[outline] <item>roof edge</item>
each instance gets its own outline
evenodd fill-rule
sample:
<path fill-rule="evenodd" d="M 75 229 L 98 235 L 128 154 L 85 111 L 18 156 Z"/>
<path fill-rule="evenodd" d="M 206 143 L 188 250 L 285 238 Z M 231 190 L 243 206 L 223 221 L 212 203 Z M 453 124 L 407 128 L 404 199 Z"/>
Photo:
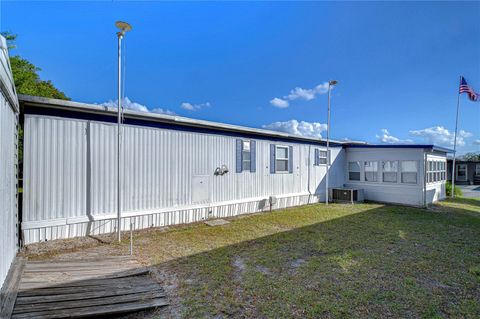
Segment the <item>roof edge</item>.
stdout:
<path fill-rule="evenodd" d="M 452 153 L 455 152 L 451 149 L 431 144 L 350 144 L 348 143 L 344 145 L 344 147 L 357 148 L 382 148 L 386 149 L 390 148 L 394 149 L 403 148 L 419 148 L 448 153 Z"/>
<path fill-rule="evenodd" d="M 175 115 L 162 114 L 125 110 L 124 115 L 125 117 L 183 125 L 188 126 L 212 128 L 221 131 L 225 131 L 245 133 L 251 133 L 266 136 L 270 136 L 280 138 L 321 143 L 326 143 L 325 139 L 301 136 L 275 131 L 241 126 L 210 121 L 194 119 Z M 109 114 L 113 115 L 117 113 L 117 109 L 95 104 L 84 103 L 57 99 L 18 94 L 18 98 L 21 105 L 30 105 L 40 107 L 58 109 L 68 109 L 74 111 L 102 114 Z M 330 140 L 331 146 L 343 146 L 345 142 L 334 140 Z"/>

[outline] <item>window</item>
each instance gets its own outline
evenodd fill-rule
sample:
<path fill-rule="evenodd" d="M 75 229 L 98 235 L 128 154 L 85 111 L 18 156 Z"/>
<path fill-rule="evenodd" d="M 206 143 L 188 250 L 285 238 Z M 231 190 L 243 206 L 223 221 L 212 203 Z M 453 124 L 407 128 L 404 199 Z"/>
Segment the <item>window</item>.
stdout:
<path fill-rule="evenodd" d="M 284 146 L 276 146 L 275 164 L 276 172 L 288 172 L 289 170 L 289 148 Z"/>
<path fill-rule="evenodd" d="M 461 165 L 457 165 L 457 176 L 458 178 L 462 178 L 462 179 L 466 177 L 466 169 L 467 169 L 465 164 L 459 164 Z"/>
<path fill-rule="evenodd" d="M 322 151 L 320 149 L 319 153 L 318 162 L 320 164 L 327 164 L 327 151 Z"/>
<path fill-rule="evenodd" d="M 374 161 L 367 161 L 364 163 L 365 177 L 365 181 L 372 182 L 377 182 L 378 180 L 378 162 Z"/>
<path fill-rule="evenodd" d="M 475 175 L 480 176 L 480 164 L 476 164 L 475 171 Z"/>
<path fill-rule="evenodd" d="M 360 181 L 360 175 L 361 169 L 360 162 L 349 162 L 349 180 L 356 181 Z"/>
<path fill-rule="evenodd" d="M 252 140 L 248 140 L 236 139 L 236 173 L 240 173 L 244 171 L 256 172 L 256 141 Z"/>
<path fill-rule="evenodd" d="M 417 182 L 417 174 L 418 170 L 417 161 L 401 161 L 401 182 L 403 183 L 412 184 L 416 184 Z"/>
<path fill-rule="evenodd" d="M 427 183 L 433 183 L 442 181 L 446 180 L 446 162 L 442 161 L 428 161 L 427 164 Z"/>
<path fill-rule="evenodd" d="M 250 145 L 250 141 L 243 141 L 242 156 L 242 170 L 250 171 L 251 165 L 251 156 Z"/>
<path fill-rule="evenodd" d="M 383 168 L 383 182 L 396 183 L 397 183 L 398 166 L 398 162 L 396 161 L 384 161 L 382 162 Z"/>

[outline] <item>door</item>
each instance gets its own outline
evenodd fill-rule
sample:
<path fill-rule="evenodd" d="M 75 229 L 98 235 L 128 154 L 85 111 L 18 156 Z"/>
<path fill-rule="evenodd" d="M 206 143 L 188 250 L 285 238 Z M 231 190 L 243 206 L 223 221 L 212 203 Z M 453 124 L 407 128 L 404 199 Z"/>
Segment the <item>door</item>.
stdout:
<path fill-rule="evenodd" d="M 456 174 L 456 180 L 459 181 L 467 181 L 467 164 L 459 164 L 457 165 Z"/>

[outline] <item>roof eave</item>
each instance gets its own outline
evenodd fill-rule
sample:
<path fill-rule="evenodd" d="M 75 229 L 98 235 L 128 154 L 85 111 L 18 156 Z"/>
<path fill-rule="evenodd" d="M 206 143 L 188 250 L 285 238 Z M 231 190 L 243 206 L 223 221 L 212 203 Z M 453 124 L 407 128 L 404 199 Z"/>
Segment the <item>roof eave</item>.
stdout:
<path fill-rule="evenodd" d="M 151 113 L 128 110 L 124 110 L 124 116 L 132 118 L 170 123 L 189 126 L 212 128 L 225 131 L 245 133 L 251 133 L 260 135 L 284 138 L 288 139 L 305 141 L 322 143 L 326 143 L 326 140 L 312 137 L 304 137 L 281 132 L 267 130 L 255 128 L 245 127 L 234 125 L 195 119 L 174 115 Z M 19 101 L 23 104 L 31 105 L 40 107 L 64 109 L 67 108 L 80 112 L 86 112 L 102 114 L 117 114 L 117 109 L 99 105 L 41 97 L 25 95 L 18 95 Z M 330 140 L 333 146 L 342 146 L 344 142 L 334 140 Z"/>

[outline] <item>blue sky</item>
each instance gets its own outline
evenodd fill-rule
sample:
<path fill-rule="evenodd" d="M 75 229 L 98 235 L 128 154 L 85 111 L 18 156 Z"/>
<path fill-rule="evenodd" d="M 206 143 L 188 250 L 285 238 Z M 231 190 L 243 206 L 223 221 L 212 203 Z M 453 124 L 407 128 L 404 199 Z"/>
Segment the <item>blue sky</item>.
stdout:
<path fill-rule="evenodd" d="M 471 85 L 480 92 L 480 2 L 395 2 L 237 3 L 72 2 L 2 2 L 0 29 L 18 34 L 17 48 L 11 53 L 22 55 L 43 69 L 42 78 L 51 80 L 75 101 L 103 103 L 116 98 L 116 20 L 125 20 L 133 25 L 133 31 L 126 36 L 126 94 L 133 107 L 166 110 L 184 116 L 255 127 L 267 127 L 307 135 L 324 135 L 327 112 L 327 96 L 322 85 L 331 78 L 340 81 L 332 96 L 332 137 L 338 139 L 347 138 L 378 143 L 401 142 L 435 143 L 450 147 L 453 135 L 459 75 L 463 74 Z M 480 103 L 469 102 L 466 96 L 461 96 L 460 129 L 466 131 L 461 134 L 459 152 L 480 151 Z"/>

